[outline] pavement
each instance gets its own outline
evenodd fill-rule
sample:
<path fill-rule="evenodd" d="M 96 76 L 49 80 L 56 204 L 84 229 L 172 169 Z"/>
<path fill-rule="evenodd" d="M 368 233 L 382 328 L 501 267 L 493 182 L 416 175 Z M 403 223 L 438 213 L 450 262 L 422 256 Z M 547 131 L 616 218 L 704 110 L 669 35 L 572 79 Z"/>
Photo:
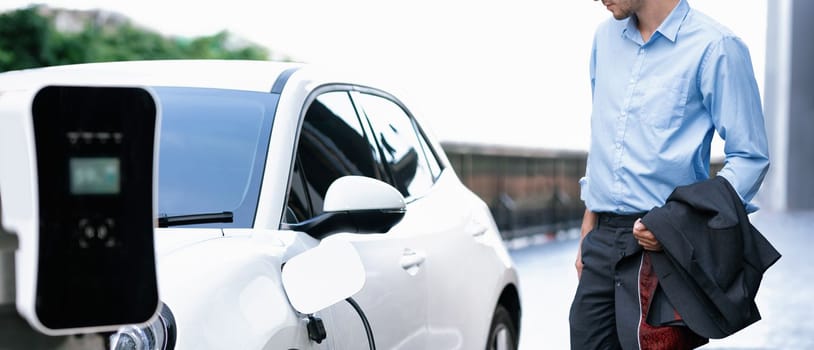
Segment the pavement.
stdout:
<path fill-rule="evenodd" d="M 755 301 L 763 319 L 724 339 L 714 339 L 700 349 L 762 350 L 775 349 L 786 349 L 793 350 L 814 349 L 814 267 L 814 231 L 814 211 L 773 212 L 762 210 L 750 216 L 752 223 L 775 247 L 784 256 L 766 272 Z M 519 350 L 556 349 L 569 349 L 568 315 L 571 301 L 576 290 L 577 280 L 574 264 L 578 240 L 578 231 L 571 230 L 552 235 L 540 235 L 506 242 L 519 272 L 523 312 Z"/>

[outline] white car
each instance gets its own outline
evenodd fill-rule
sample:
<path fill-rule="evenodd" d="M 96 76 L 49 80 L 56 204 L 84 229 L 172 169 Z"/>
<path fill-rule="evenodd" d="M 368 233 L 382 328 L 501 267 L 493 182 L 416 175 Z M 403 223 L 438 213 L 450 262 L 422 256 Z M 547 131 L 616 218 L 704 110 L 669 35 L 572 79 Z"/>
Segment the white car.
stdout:
<path fill-rule="evenodd" d="M 125 349 L 517 349 L 521 316 L 518 277 L 486 204 L 460 182 L 442 150 L 399 99 L 356 75 L 302 64 L 258 61 L 173 60 L 85 64 L 0 73 L 0 91 L 31 85 L 100 85 L 145 87 L 155 96 L 161 118 L 158 163 L 158 227 L 155 232 L 159 297 L 166 307 L 148 327 L 125 327 L 112 337 L 112 347 Z"/>

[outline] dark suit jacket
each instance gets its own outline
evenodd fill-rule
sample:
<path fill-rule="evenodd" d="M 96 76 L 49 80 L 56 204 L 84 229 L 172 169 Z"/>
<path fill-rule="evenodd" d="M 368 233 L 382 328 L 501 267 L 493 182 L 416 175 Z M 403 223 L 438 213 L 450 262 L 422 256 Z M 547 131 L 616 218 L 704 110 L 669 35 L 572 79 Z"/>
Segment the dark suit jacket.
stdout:
<path fill-rule="evenodd" d="M 727 180 L 720 176 L 700 183 L 679 187 L 672 193 L 663 207 L 653 209 L 641 219 L 663 246 L 663 252 L 650 252 L 653 266 L 658 277 L 661 289 L 688 327 L 700 335 L 710 338 L 724 338 L 761 319 L 754 300 L 764 272 L 780 258 L 780 254 L 750 222 L 741 199 Z"/>

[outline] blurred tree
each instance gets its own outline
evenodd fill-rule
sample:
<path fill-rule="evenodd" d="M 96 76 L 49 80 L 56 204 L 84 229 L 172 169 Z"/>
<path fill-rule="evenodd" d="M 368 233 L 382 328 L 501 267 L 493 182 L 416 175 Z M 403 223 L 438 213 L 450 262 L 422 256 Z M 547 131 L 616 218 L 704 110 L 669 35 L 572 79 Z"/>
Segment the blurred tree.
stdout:
<path fill-rule="evenodd" d="M 27 8 L 21 10 L 0 14 L 0 71 L 27 68 L 46 65 L 50 65 L 53 61 L 52 53 L 48 45 L 53 31 L 48 20 L 38 15 L 35 8 Z"/>
<path fill-rule="evenodd" d="M 213 35 L 189 39 L 165 37 L 157 33 L 139 28 L 126 21 L 113 24 L 90 20 L 85 20 L 82 29 L 74 32 L 58 31 L 55 27 L 53 17 L 42 13 L 54 13 L 54 11 L 42 11 L 41 5 L 0 14 L 0 71 L 46 66 L 90 62 L 156 59 L 206 58 L 267 60 L 270 54 L 265 48 L 233 37 L 230 33 L 223 31 Z"/>

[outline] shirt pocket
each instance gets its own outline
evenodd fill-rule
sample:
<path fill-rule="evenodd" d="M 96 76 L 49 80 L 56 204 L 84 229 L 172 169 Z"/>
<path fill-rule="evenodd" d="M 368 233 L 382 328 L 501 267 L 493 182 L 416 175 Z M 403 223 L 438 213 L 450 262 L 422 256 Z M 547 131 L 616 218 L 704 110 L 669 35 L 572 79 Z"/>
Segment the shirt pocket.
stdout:
<path fill-rule="evenodd" d="M 689 86 L 687 78 L 676 77 L 676 78 L 654 80 L 651 84 L 646 84 L 642 93 L 643 97 L 642 102 L 642 113 L 641 118 L 644 123 L 659 129 L 671 129 L 677 127 L 684 115 L 686 109 Z"/>

